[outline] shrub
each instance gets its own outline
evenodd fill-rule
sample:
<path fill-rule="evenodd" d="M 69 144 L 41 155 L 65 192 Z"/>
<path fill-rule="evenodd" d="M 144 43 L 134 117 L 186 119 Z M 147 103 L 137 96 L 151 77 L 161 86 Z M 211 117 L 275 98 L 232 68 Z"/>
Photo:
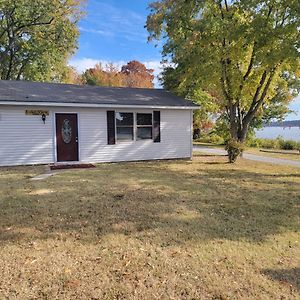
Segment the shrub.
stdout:
<path fill-rule="evenodd" d="M 237 159 L 240 154 L 244 151 L 244 144 L 241 143 L 233 139 L 229 139 L 231 140 L 227 141 L 226 146 L 225 148 L 228 153 L 229 162 L 232 163 L 234 163 Z"/>
<path fill-rule="evenodd" d="M 280 149 L 287 150 L 296 150 L 300 149 L 300 143 L 297 142 L 292 140 L 283 140 L 281 141 L 280 142 Z"/>
<path fill-rule="evenodd" d="M 298 142 L 291 140 L 285 140 L 281 137 L 277 137 L 279 138 L 273 139 L 272 139 L 253 138 L 247 141 L 247 146 L 252 147 L 268 149 L 273 149 L 292 150 L 300 150 L 300 142 Z"/>
<path fill-rule="evenodd" d="M 280 147 L 280 141 L 277 139 L 262 139 L 261 142 L 261 148 L 270 149 L 279 149 Z"/>
<path fill-rule="evenodd" d="M 198 142 L 208 143 L 217 144 L 224 144 L 224 139 L 220 136 L 214 133 L 210 133 L 210 134 L 203 135 L 199 138 L 195 140 Z"/>
<path fill-rule="evenodd" d="M 247 147 L 248 146 L 249 147 L 260 148 L 261 146 L 261 139 L 257 138 L 252 138 L 250 139 L 246 142 Z"/>

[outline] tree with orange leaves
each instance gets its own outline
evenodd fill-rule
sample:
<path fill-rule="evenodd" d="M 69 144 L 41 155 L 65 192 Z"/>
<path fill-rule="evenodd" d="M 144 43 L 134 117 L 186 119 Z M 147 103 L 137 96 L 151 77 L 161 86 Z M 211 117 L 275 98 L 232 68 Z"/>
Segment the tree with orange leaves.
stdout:
<path fill-rule="evenodd" d="M 100 63 L 89 69 L 85 71 L 85 72 L 82 76 L 85 83 L 90 85 L 107 86 L 119 87 L 142 88 L 153 88 L 154 86 L 153 81 L 154 77 L 153 72 L 155 71 L 151 69 L 147 69 L 145 65 L 137 61 L 130 61 L 119 70 L 117 66 L 112 63 L 107 64 L 105 67 Z"/>
<path fill-rule="evenodd" d="M 123 81 L 124 79 L 124 84 L 126 87 L 145 88 L 153 88 L 154 86 L 153 82 L 154 76 L 153 74 L 154 70 L 152 69 L 147 69 L 145 65 L 138 61 L 134 60 L 127 63 L 127 64 L 122 67 L 121 72 L 124 76 Z"/>

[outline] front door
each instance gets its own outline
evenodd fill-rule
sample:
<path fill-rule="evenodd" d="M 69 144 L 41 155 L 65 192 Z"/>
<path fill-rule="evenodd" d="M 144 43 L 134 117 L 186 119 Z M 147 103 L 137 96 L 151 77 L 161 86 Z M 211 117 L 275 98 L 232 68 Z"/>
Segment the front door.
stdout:
<path fill-rule="evenodd" d="M 78 129 L 77 114 L 56 114 L 56 133 L 57 155 L 57 162 L 72 161 L 78 161 Z"/>

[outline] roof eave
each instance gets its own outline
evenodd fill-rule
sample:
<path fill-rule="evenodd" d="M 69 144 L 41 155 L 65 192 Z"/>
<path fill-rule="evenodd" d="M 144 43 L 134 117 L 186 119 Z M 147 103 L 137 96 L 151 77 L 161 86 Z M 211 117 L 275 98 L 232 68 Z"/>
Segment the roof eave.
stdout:
<path fill-rule="evenodd" d="M 129 108 L 156 109 L 177 109 L 194 110 L 199 109 L 199 106 L 195 105 L 191 106 L 175 106 L 153 105 L 131 105 L 109 104 L 103 104 L 81 103 L 76 103 L 54 102 L 42 102 L 22 101 L 0 101 L 0 105 L 19 106 L 41 106 L 46 107 L 44 106 L 57 107 L 67 107 L 90 108 Z"/>

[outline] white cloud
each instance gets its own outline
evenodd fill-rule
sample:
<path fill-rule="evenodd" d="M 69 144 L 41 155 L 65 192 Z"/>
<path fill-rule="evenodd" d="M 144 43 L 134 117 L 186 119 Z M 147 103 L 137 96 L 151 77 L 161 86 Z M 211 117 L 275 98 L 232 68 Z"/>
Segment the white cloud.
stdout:
<path fill-rule="evenodd" d="M 69 61 L 69 65 L 73 67 L 78 71 L 76 72 L 82 73 L 86 70 L 93 67 L 97 64 L 100 63 L 104 66 L 111 62 L 106 60 L 87 58 L 83 58 L 79 59 L 72 59 Z M 155 87 L 160 87 L 158 77 L 162 71 L 163 70 L 161 62 L 157 60 L 151 60 L 149 61 L 143 61 L 142 63 L 149 69 L 154 69 L 154 74 L 155 78 L 154 81 Z M 115 61 L 117 62 L 113 62 L 115 66 L 116 65 L 120 68 L 128 62 L 122 61 Z"/>
<path fill-rule="evenodd" d="M 83 58 L 81 59 L 72 59 L 69 61 L 69 65 L 73 67 L 78 71 L 76 72 L 82 73 L 86 70 L 96 65 L 99 61 L 94 59 L 88 58 Z"/>
<path fill-rule="evenodd" d="M 107 37 L 112 37 L 115 35 L 112 32 L 108 31 L 99 30 L 91 29 L 87 28 L 79 27 L 79 30 L 82 32 L 84 32 L 96 34 Z"/>
<path fill-rule="evenodd" d="M 104 67 L 105 66 L 112 61 L 98 59 L 86 58 L 82 58 L 80 59 L 72 59 L 69 61 L 69 65 L 73 67 L 78 71 L 76 72 L 82 73 L 88 69 L 93 67 L 97 64 L 101 63 Z M 116 61 L 118 62 L 113 62 L 115 66 L 116 64 L 119 68 L 127 62 L 124 61 Z"/>

